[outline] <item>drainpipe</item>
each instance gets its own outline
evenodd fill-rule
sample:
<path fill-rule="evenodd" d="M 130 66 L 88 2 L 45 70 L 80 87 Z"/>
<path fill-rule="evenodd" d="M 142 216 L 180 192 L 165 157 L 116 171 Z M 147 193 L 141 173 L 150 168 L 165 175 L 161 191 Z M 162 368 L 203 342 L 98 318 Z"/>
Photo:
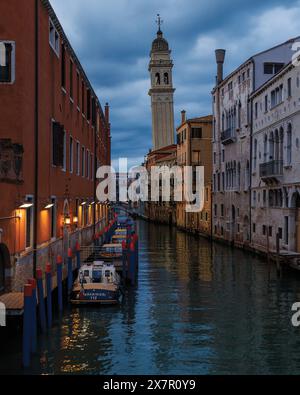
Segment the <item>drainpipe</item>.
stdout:
<path fill-rule="evenodd" d="M 34 169 L 34 213 L 33 236 L 33 277 L 36 278 L 37 258 L 37 252 L 38 212 L 38 203 L 39 201 L 38 196 L 39 182 L 38 184 L 39 170 L 39 130 L 39 85 L 39 38 L 39 0 L 35 0 L 35 60 L 35 98 L 34 121 L 34 137 L 35 143 L 34 164 L 35 168 Z"/>
<path fill-rule="evenodd" d="M 93 173 L 94 181 L 94 191 L 93 196 L 94 201 L 93 210 L 93 219 L 94 229 L 93 231 L 95 236 L 96 230 L 96 213 L 97 199 L 96 195 L 97 181 L 96 175 L 97 171 L 97 121 L 96 124 L 94 134 L 94 175 Z"/>
<path fill-rule="evenodd" d="M 249 182 L 250 186 L 249 207 L 249 222 L 250 228 L 249 233 L 250 245 L 252 245 L 252 208 L 251 210 L 252 202 L 252 171 L 253 159 L 252 161 L 253 153 L 253 146 L 252 148 L 253 142 L 253 98 L 251 98 L 249 103 L 250 107 L 250 161 L 249 165 L 250 167 Z M 253 93 L 255 90 L 255 63 L 253 60 Z"/>

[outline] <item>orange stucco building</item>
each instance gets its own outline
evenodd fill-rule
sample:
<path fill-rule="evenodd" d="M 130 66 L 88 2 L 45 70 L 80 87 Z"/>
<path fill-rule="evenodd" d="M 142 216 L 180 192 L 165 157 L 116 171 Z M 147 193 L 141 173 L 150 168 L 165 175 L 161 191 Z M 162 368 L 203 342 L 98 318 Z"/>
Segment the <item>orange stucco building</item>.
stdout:
<path fill-rule="evenodd" d="M 12 0 L 8 2 L 0 2 L 0 218 L 0 291 L 21 290 L 24 282 L 33 275 L 36 267 L 44 267 L 47 262 L 54 264 L 57 254 L 65 256 L 68 248 L 73 248 L 78 240 L 82 244 L 90 244 L 96 232 L 106 224 L 108 213 L 107 205 L 96 202 L 96 169 L 101 165 L 110 165 L 110 148 L 111 142 L 108 104 L 104 111 L 88 79 L 48 0 Z"/>

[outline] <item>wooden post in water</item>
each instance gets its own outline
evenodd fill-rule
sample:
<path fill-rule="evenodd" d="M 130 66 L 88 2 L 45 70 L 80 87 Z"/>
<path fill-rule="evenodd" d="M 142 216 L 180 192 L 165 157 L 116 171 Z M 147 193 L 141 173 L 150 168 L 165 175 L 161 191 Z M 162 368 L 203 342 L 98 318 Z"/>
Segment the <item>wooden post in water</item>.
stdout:
<path fill-rule="evenodd" d="M 50 264 L 48 263 L 46 266 L 46 279 L 47 299 L 47 308 L 48 324 L 48 328 L 50 329 L 52 325 L 52 268 Z"/>
<path fill-rule="evenodd" d="M 58 309 L 60 314 L 62 313 L 63 309 L 63 290 L 62 292 L 63 284 L 63 261 L 61 256 L 59 254 L 57 257 L 57 281 L 58 299 Z"/>
<path fill-rule="evenodd" d="M 70 247 L 68 250 L 68 257 L 67 261 L 68 271 L 68 296 L 71 293 L 73 285 L 73 268 L 72 251 Z"/>
<path fill-rule="evenodd" d="M 38 299 L 40 326 L 43 333 L 45 333 L 47 325 L 46 320 L 45 303 L 44 294 L 43 277 L 43 273 L 41 269 L 37 269 L 36 275 L 37 279 Z"/>
<path fill-rule="evenodd" d="M 26 284 L 24 287 L 24 302 L 23 325 L 23 353 L 22 357 L 23 367 L 27 368 L 30 366 L 31 346 L 31 337 L 32 333 L 31 329 L 32 321 L 32 288 L 31 284 Z"/>
<path fill-rule="evenodd" d="M 125 285 L 127 274 L 127 267 L 126 269 L 127 261 L 127 245 L 125 240 L 123 240 L 122 245 L 122 272 L 123 282 Z"/>
<path fill-rule="evenodd" d="M 30 279 L 27 284 L 30 284 L 32 288 L 32 293 L 31 314 L 31 323 L 32 327 L 31 338 L 31 351 L 32 353 L 36 353 L 37 349 L 37 319 L 36 315 L 37 309 L 37 283 L 35 279 Z"/>

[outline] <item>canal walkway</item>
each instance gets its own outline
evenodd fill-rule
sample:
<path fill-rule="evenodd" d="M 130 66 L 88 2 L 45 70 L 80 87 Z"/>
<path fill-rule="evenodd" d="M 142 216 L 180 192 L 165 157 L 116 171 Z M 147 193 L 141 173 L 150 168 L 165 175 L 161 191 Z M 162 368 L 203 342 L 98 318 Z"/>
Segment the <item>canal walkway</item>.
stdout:
<path fill-rule="evenodd" d="M 49 335 L 39 337 L 38 354 L 34 357 L 32 367 L 25 373 L 52 374 L 220 374 L 300 374 L 300 330 L 291 326 L 291 305 L 300 300 L 300 275 L 297 271 L 283 270 L 282 276 L 278 279 L 275 265 L 267 265 L 265 260 L 243 251 L 229 248 L 218 243 L 213 245 L 208 241 L 165 226 L 138 221 L 139 245 L 139 276 L 137 285 L 128 289 L 120 306 L 104 308 L 67 308 L 61 320 L 56 322 Z M 21 355 L 13 340 L 5 344 L 0 356 L 0 372 L 21 373 Z"/>

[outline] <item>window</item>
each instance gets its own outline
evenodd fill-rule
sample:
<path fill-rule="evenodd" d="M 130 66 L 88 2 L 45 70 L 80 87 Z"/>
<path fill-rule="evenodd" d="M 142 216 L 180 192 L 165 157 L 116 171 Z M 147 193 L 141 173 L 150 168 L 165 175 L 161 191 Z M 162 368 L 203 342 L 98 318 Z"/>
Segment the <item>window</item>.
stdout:
<path fill-rule="evenodd" d="M 217 216 L 217 206 L 215 203 L 214 208 L 214 215 Z"/>
<path fill-rule="evenodd" d="M 25 216 L 26 220 L 26 226 L 25 239 L 25 243 L 26 249 L 32 248 L 33 244 L 33 206 L 32 206 L 28 208 L 27 207 Z M 27 197 L 26 200 L 27 203 L 33 203 L 33 197 Z"/>
<path fill-rule="evenodd" d="M 225 151 L 223 148 L 222 153 L 222 162 L 225 162 Z"/>
<path fill-rule="evenodd" d="M 77 140 L 76 145 L 76 173 L 79 177 L 80 173 L 80 144 Z"/>
<path fill-rule="evenodd" d="M 85 112 L 85 87 L 83 79 L 82 82 L 82 89 L 81 87 L 82 91 L 82 113 L 84 116 Z"/>
<path fill-rule="evenodd" d="M 70 60 L 70 98 L 73 99 L 73 71 L 74 65 L 72 60 Z"/>
<path fill-rule="evenodd" d="M 287 136 L 287 165 L 291 165 L 292 161 L 292 128 L 291 124 L 288 125 Z"/>
<path fill-rule="evenodd" d="M 287 85 L 288 97 L 291 97 L 292 95 L 292 79 L 290 78 L 288 78 Z"/>
<path fill-rule="evenodd" d="M 62 44 L 62 51 L 61 68 L 61 85 L 65 90 L 66 86 L 66 53 L 64 44 Z"/>
<path fill-rule="evenodd" d="M 266 190 L 263 190 L 263 203 L 265 207 L 266 204 Z"/>
<path fill-rule="evenodd" d="M 63 167 L 64 165 L 64 138 L 65 138 L 63 126 L 57 122 L 52 122 L 52 163 L 54 166 Z"/>
<path fill-rule="evenodd" d="M 169 84 L 169 74 L 168 73 L 164 73 L 164 84 L 167 85 Z"/>
<path fill-rule="evenodd" d="M 257 224 L 253 223 L 253 233 L 256 233 L 256 225 Z"/>
<path fill-rule="evenodd" d="M 250 78 L 250 69 L 247 69 L 247 78 Z"/>
<path fill-rule="evenodd" d="M 256 204 L 257 195 L 256 191 L 253 191 L 253 205 L 255 208 Z"/>
<path fill-rule="evenodd" d="M 283 101 L 283 85 L 281 84 L 280 86 L 275 89 L 271 92 L 271 108 L 279 104 Z"/>
<path fill-rule="evenodd" d="M 92 97 L 92 124 L 95 128 L 96 124 L 96 101 L 94 97 Z"/>
<path fill-rule="evenodd" d="M 85 175 L 85 149 L 86 148 L 82 147 L 81 152 L 82 152 L 81 159 L 81 174 L 83 178 Z"/>
<path fill-rule="evenodd" d="M 0 40 L 0 83 L 13 83 L 15 79 L 15 44 L 10 42 L 1 42 Z"/>
<path fill-rule="evenodd" d="M 272 226 L 269 226 L 269 237 L 272 237 L 273 230 Z"/>
<path fill-rule="evenodd" d="M 265 112 L 269 111 L 268 110 L 268 95 L 266 95 L 265 98 Z"/>
<path fill-rule="evenodd" d="M 66 171 L 67 167 L 67 136 L 66 131 L 62 132 L 64 133 L 63 146 L 63 166 L 62 170 L 65 171 Z"/>
<path fill-rule="evenodd" d="M 90 153 L 88 149 L 86 152 L 86 178 L 88 178 L 89 180 L 90 176 Z"/>
<path fill-rule="evenodd" d="M 213 159 L 215 165 L 216 163 L 216 152 L 213 153 Z"/>
<path fill-rule="evenodd" d="M 56 213 L 57 211 L 56 198 L 52 198 L 51 200 L 51 204 L 53 204 L 52 208 L 51 209 L 51 229 L 50 233 L 51 239 L 57 238 L 56 237 Z"/>
<path fill-rule="evenodd" d="M 282 63 L 264 63 L 264 74 L 267 74 L 272 75 L 278 73 L 284 66 L 284 64 Z"/>
<path fill-rule="evenodd" d="M 200 151 L 193 151 L 192 154 L 192 160 L 193 164 L 200 164 Z"/>
<path fill-rule="evenodd" d="M 258 117 L 258 104 L 256 101 L 255 106 L 255 119 L 259 118 Z"/>
<path fill-rule="evenodd" d="M 265 236 L 266 234 L 266 227 L 267 226 L 263 225 L 262 230 L 263 235 Z"/>
<path fill-rule="evenodd" d="M 91 118 L 91 93 L 90 89 L 87 89 L 87 120 L 89 121 Z"/>
<path fill-rule="evenodd" d="M 59 55 L 59 43 L 60 45 L 59 35 L 51 19 L 49 19 L 49 41 L 50 45 L 56 54 L 58 57 Z"/>
<path fill-rule="evenodd" d="M 282 240 L 283 232 L 281 227 L 279 228 L 278 229 L 278 235 L 280 240 Z"/>
<path fill-rule="evenodd" d="M 71 135 L 70 137 L 70 145 L 69 149 L 70 149 L 69 157 L 69 161 L 70 173 L 73 173 L 74 158 L 73 147 L 74 143 L 73 145 L 73 139 Z"/>
<path fill-rule="evenodd" d="M 192 138 L 202 138 L 202 128 L 192 128 Z"/>
<path fill-rule="evenodd" d="M 80 107 L 80 75 L 78 71 L 77 73 L 76 89 L 77 91 L 77 103 L 79 109 Z"/>
<path fill-rule="evenodd" d="M 222 203 L 221 208 L 221 216 L 224 217 L 224 206 Z"/>

